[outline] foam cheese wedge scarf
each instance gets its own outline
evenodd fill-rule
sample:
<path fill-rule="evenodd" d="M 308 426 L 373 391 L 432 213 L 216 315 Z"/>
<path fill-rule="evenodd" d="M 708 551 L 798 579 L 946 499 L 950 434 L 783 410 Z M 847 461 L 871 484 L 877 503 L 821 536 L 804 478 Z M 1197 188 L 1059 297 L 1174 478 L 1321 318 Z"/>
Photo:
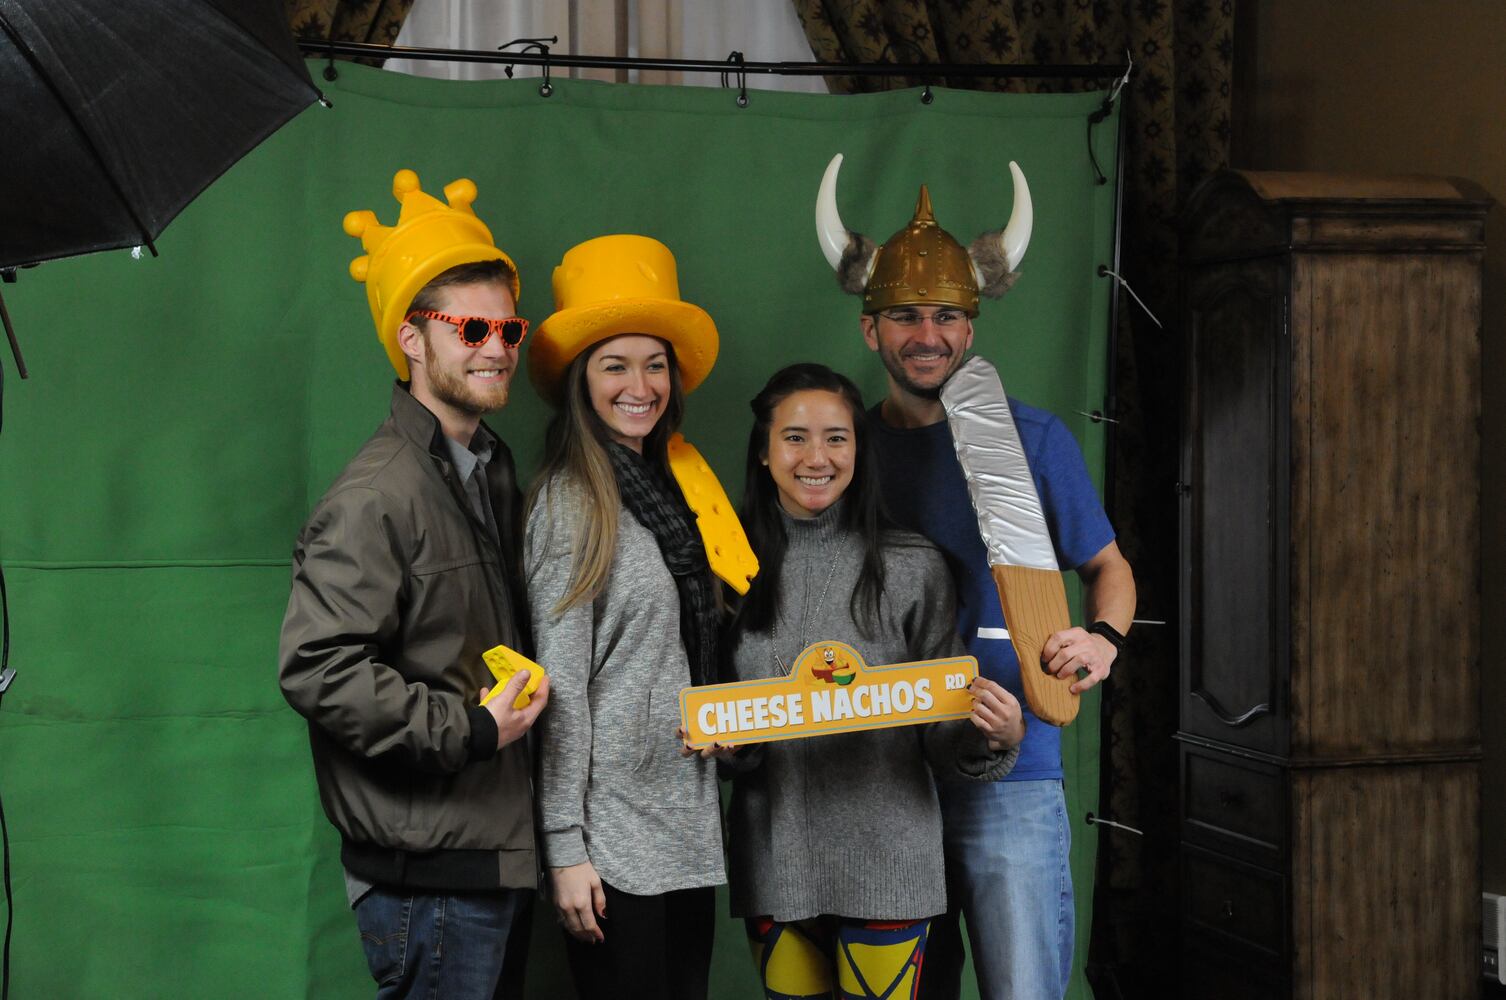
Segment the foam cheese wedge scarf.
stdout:
<path fill-rule="evenodd" d="M 1046 639 L 1071 625 L 1063 580 L 1028 462 L 997 371 L 988 361 L 976 356 L 967 360 L 942 387 L 941 399 L 989 561 L 1011 641 L 1018 657 L 1025 696 L 1033 713 L 1044 722 L 1061 727 L 1076 718 L 1080 698 L 1069 690 L 1074 678 L 1061 679 L 1042 671 L 1040 657 Z"/>
<path fill-rule="evenodd" d="M 668 443 L 668 461 L 671 472 L 696 519 L 712 572 L 741 595 L 745 595 L 758 571 L 758 562 L 750 546 L 735 509 L 709 465 L 694 446 L 676 432 Z"/>

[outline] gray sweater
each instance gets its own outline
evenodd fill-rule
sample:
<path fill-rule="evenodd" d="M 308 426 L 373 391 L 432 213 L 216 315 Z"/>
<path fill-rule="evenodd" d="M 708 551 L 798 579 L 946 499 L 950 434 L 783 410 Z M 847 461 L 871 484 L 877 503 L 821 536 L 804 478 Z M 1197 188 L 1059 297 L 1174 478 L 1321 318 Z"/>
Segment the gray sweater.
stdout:
<path fill-rule="evenodd" d="M 527 519 L 524 562 L 537 658 L 550 677 L 550 704 L 539 720 L 537 799 L 545 864 L 561 868 L 590 860 L 602 880 L 627 893 L 643 895 L 725 883 L 717 779 L 711 763 L 678 755 L 679 691 L 690 683 L 687 657 L 681 641 L 678 593 L 652 534 L 620 506 L 616 551 L 608 584 L 596 599 L 556 615 L 552 610 L 566 590 L 573 562 L 573 539 L 583 511 L 580 492 L 556 479 L 548 483 Z"/>
<path fill-rule="evenodd" d="M 998 780 L 1012 768 L 1018 750 L 993 753 L 969 719 L 950 722 L 838 734 L 769 743 L 753 749 L 740 764 L 751 768 L 735 776 L 728 825 L 732 914 L 792 921 L 824 914 L 875 920 L 921 919 L 946 910 L 941 814 L 932 773 L 943 779 Z M 829 638 L 851 644 L 874 666 L 964 653 L 956 633 L 953 587 L 939 550 L 921 536 L 905 532 L 886 533 L 883 553 L 887 582 L 877 622 L 871 622 L 868 637 L 858 631 L 849 610 L 863 555 L 858 537 L 839 528 L 840 503 L 811 520 L 784 519 L 790 542 L 783 570 L 776 633 L 745 633 L 732 650 L 732 663 L 739 680 L 776 676 L 794 659 L 800 645 L 802 614 L 810 615 L 804 634 L 807 643 Z"/>

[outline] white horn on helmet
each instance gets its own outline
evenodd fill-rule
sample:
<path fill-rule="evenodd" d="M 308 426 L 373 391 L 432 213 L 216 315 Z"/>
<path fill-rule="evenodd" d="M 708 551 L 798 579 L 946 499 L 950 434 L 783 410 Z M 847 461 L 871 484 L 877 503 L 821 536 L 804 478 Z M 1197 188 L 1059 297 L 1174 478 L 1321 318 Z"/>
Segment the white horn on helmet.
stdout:
<path fill-rule="evenodd" d="M 860 234 L 850 230 L 843 224 L 837 206 L 836 194 L 837 178 L 844 156 L 839 153 L 833 157 L 824 173 L 818 193 L 815 215 L 818 239 L 824 256 L 837 275 L 839 283 L 848 293 L 861 294 L 872 274 L 876 263 L 876 246 Z"/>
<path fill-rule="evenodd" d="M 1007 267 L 1013 273 L 1022 261 L 1031 238 L 1033 226 L 1033 204 L 1025 177 L 1015 161 L 1010 161 L 1009 165 L 1014 185 L 1014 201 L 1010 219 L 1003 233 L 1002 244 Z"/>
<path fill-rule="evenodd" d="M 1009 221 L 1002 230 L 993 230 L 979 236 L 968 249 L 969 257 L 972 262 L 974 278 L 982 295 L 989 297 L 997 297 L 1007 291 L 1018 276 L 1016 272 L 1029 244 L 1033 227 L 1033 206 L 1027 182 L 1017 163 L 1012 160 L 1009 164 L 1014 186 L 1014 203 Z"/>
<path fill-rule="evenodd" d="M 848 230 L 842 222 L 837 206 L 836 197 L 837 178 L 844 156 L 839 152 L 830 161 L 823 175 L 817 197 L 815 215 L 818 239 L 823 253 L 829 264 L 834 270 L 838 268 L 850 238 Z"/>

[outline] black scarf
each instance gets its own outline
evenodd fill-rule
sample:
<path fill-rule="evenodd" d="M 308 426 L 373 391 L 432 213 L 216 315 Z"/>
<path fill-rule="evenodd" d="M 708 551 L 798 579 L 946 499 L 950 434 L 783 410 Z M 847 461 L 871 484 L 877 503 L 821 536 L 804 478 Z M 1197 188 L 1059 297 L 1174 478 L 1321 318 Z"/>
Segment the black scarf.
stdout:
<path fill-rule="evenodd" d="M 622 502 L 633 516 L 653 534 L 666 565 L 674 579 L 679 596 L 681 634 L 689 662 L 692 685 L 711 683 L 716 677 L 717 639 L 720 623 L 714 585 L 703 543 L 693 517 L 679 492 L 638 453 L 614 442 L 608 449 Z"/>

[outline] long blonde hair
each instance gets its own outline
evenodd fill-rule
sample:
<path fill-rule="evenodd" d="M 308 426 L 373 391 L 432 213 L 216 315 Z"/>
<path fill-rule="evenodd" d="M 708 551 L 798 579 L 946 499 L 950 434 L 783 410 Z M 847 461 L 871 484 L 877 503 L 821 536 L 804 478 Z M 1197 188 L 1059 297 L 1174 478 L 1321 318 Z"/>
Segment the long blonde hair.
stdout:
<path fill-rule="evenodd" d="M 564 402 L 547 427 L 544 460 L 527 496 L 526 509 L 532 512 L 546 484 L 568 482 L 583 493 L 584 511 L 581 521 L 573 526 L 573 564 L 566 591 L 552 610 L 556 615 L 599 595 L 609 578 L 616 549 L 620 495 L 608 448 L 611 438 L 608 429 L 592 405 L 587 380 L 587 361 L 600 347 L 617 334 L 584 350 L 571 361 L 563 377 Z M 684 396 L 679 368 L 672 345 L 664 341 L 670 376 L 670 394 L 663 413 L 644 441 L 643 458 L 668 476 L 667 442 L 681 425 L 684 409 Z"/>

